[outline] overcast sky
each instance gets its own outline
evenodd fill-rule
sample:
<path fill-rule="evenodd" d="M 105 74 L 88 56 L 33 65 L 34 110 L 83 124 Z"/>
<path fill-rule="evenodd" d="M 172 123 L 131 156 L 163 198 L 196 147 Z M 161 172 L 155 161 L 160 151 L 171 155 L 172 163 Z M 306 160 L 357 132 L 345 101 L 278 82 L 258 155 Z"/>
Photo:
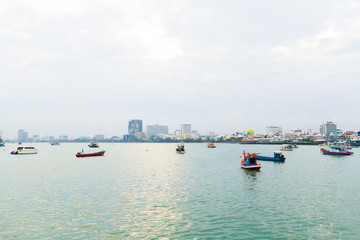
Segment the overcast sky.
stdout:
<path fill-rule="evenodd" d="M 360 130 L 360 112 L 358 107 L 360 96 L 360 2 L 321 0 L 314 1 L 268 0 L 241 1 L 195 0 L 130 1 L 70 0 L 55 1 L 43 0 L 1 0 L 0 11 L 0 66 L 1 102 L 0 129 L 5 137 L 15 137 L 19 128 L 25 129 L 31 135 L 91 135 L 101 133 L 109 136 L 126 134 L 128 119 L 143 119 L 144 125 L 157 124 L 169 125 L 170 132 L 180 128 L 180 123 L 189 123 L 202 134 L 212 130 L 218 133 L 231 133 L 235 130 L 255 129 L 255 133 L 266 133 L 266 125 L 280 125 L 283 129 L 310 128 L 317 130 L 322 122 L 333 120 L 342 130 Z"/>

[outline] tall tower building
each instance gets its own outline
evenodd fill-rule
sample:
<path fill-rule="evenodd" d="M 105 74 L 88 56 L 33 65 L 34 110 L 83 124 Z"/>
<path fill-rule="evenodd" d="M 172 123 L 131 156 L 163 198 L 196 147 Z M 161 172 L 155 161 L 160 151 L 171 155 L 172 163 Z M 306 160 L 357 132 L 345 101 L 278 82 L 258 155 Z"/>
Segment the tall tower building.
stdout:
<path fill-rule="evenodd" d="M 142 120 L 138 120 L 134 119 L 136 120 L 129 120 L 128 131 L 129 135 L 134 136 L 135 136 L 136 131 L 137 132 L 142 132 Z"/>
<path fill-rule="evenodd" d="M 22 129 L 21 129 L 19 130 L 18 131 L 18 141 L 20 142 L 24 142 L 28 141 L 28 132 L 26 132 Z"/>
<path fill-rule="evenodd" d="M 181 127 L 181 133 L 182 135 L 187 134 L 192 134 L 191 128 L 191 124 L 182 124 Z"/>
<path fill-rule="evenodd" d="M 334 123 L 330 121 L 327 122 L 320 125 L 320 134 L 327 137 L 333 132 L 336 132 L 337 130 L 337 125 Z"/>

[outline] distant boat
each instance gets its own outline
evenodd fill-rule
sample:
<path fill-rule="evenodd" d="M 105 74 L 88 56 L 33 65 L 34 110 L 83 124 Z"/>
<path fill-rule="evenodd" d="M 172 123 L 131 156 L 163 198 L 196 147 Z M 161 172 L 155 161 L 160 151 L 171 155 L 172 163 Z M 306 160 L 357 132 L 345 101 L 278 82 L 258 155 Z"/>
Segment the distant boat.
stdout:
<path fill-rule="evenodd" d="M 279 150 L 284 151 L 293 151 L 293 146 L 291 145 L 286 145 L 282 146 L 283 147 Z"/>
<path fill-rule="evenodd" d="M 270 157 L 259 155 L 261 154 L 256 154 L 257 160 L 268 161 L 272 161 L 281 162 L 285 161 L 286 158 L 284 156 L 280 151 L 274 151 L 274 157 Z"/>
<path fill-rule="evenodd" d="M 37 154 L 37 149 L 34 147 L 17 147 L 17 150 L 11 152 L 10 154 L 17 155 L 33 154 Z"/>
<path fill-rule="evenodd" d="M 181 154 L 185 154 L 185 150 L 184 145 L 182 142 L 180 145 L 179 143 L 176 149 L 176 153 Z"/>
<path fill-rule="evenodd" d="M 248 139 L 243 139 L 239 142 L 242 144 L 254 144 L 258 143 L 258 140 L 251 138 L 246 138 Z"/>
<path fill-rule="evenodd" d="M 0 138 L 0 147 L 5 147 L 5 145 L 1 137 Z"/>
<path fill-rule="evenodd" d="M 60 145 L 60 142 L 50 142 L 51 145 Z"/>
<path fill-rule="evenodd" d="M 251 170 L 259 170 L 261 168 L 261 164 L 258 164 L 257 161 L 257 155 L 254 153 L 248 153 L 246 154 L 244 149 L 243 156 L 244 157 L 240 164 L 242 168 Z"/>
<path fill-rule="evenodd" d="M 105 150 L 101 151 L 92 153 L 88 153 L 78 152 L 76 155 L 76 157 L 80 158 L 83 157 L 92 157 L 99 156 L 103 156 L 105 152 Z"/>
<path fill-rule="evenodd" d="M 100 146 L 95 142 L 91 142 L 88 146 L 92 148 L 97 148 Z"/>
<path fill-rule="evenodd" d="M 208 143 L 207 144 L 207 148 L 215 148 L 217 147 L 213 144 L 215 143 L 210 142 Z"/>

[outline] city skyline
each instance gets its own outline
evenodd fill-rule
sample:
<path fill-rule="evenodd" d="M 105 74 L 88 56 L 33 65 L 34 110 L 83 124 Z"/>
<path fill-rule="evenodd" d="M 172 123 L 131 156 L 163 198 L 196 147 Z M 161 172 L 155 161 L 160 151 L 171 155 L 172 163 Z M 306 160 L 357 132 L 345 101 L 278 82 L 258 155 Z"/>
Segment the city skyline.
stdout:
<path fill-rule="evenodd" d="M 335 121 L 342 129 L 359 130 L 360 114 L 354 106 L 360 99 L 357 92 L 360 88 L 358 64 L 360 57 L 359 45 L 360 33 L 359 17 L 360 5 L 357 1 L 328 1 L 322 0 L 310 3 L 301 1 L 208 1 L 204 2 L 184 1 L 151 1 L 109 2 L 80 0 L 75 3 L 67 0 L 59 2 L 35 1 L 29 2 L 5 1 L 0 12 L 2 27 L 0 36 L 2 101 L 0 128 L 6 136 L 15 136 L 20 128 L 39 135 L 53 134 L 57 135 L 120 134 L 127 132 L 127 122 L 129 118 L 140 119 L 149 124 L 165 124 L 172 128 L 188 121 L 199 132 L 213 131 L 221 133 L 229 133 L 237 129 L 254 129 L 258 132 L 265 132 L 268 125 L 282 126 L 283 129 L 306 128 L 318 129 L 318 125 L 327 120 Z"/>

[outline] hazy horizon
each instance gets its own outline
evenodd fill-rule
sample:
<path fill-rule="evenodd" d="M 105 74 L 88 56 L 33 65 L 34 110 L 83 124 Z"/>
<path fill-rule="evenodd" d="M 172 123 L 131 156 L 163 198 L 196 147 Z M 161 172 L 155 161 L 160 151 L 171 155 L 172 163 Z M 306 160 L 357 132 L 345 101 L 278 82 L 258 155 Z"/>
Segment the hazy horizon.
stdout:
<path fill-rule="evenodd" d="M 20 1 L 3 1 L 0 11 L 1 28 L 0 35 L 1 113 L 0 128 L 5 138 L 16 137 L 18 129 L 24 129 L 30 134 L 49 135 L 92 136 L 99 133 L 107 136 L 127 134 L 128 119 L 143 119 L 144 126 L 153 124 L 168 125 L 170 132 L 180 128 L 181 123 L 192 123 L 192 128 L 201 133 L 212 131 L 219 133 L 232 133 L 236 130 L 254 129 L 256 133 L 266 133 L 266 126 L 273 125 L 280 126 L 285 130 L 300 128 L 311 128 L 318 132 L 320 124 L 330 120 L 336 123 L 339 129 L 359 131 L 360 114 L 355 107 L 359 101 L 360 73 L 358 68 L 360 57 L 360 3 L 356 1 L 330 1 L 320 0 L 315 2 L 293 1 L 184 1 L 180 0 L 164 1 L 71 1 L 51 2 L 43 0 Z"/>

